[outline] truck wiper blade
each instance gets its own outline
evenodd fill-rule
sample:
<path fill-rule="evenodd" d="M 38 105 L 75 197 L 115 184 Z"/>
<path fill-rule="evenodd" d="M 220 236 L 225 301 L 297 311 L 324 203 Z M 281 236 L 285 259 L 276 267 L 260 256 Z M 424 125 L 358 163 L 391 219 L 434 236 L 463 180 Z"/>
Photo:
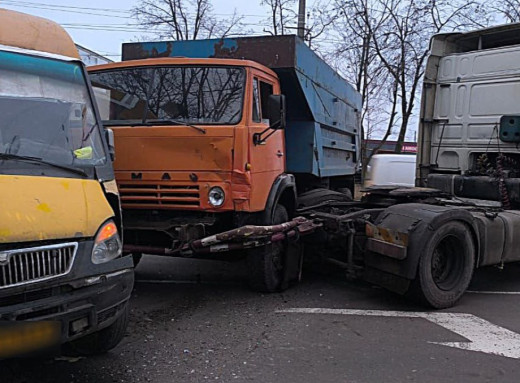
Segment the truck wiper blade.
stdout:
<path fill-rule="evenodd" d="M 103 127 L 116 126 L 124 126 L 135 125 L 133 124 L 128 124 L 128 122 L 117 120 L 119 121 L 103 121 L 102 123 Z"/>
<path fill-rule="evenodd" d="M 52 162 L 46 161 L 39 157 L 23 156 L 7 153 L 0 153 L 0 160 L 16 160 L 37 163 L 42 164 L 57 168 L 63 170 L 71 172 L 88 178 L 88 174 L 82 170 L 77 168 L 67 166 L 58 164 Z"/>
<path fill-rule="evenodd" d="M 166 125 L 187 126 L 193 128 L 199 131 L 204 134 L 206 134 L 206 129 L 190 124 L 184 122 L 180 120 L 170 119 L 153 119 L 151 120 L 147 120 L 143 122 L 136 122 L 114 121 L 103 121 L 103 126 L 107 127 L 112 126 L 130 126 L 128 127 L 143 126 Z"/>
<path fill-rule="evenodd" d="M 169 124 L 181 126 L 187 126 L 195 129 L 204 134 L 206 134 L 206 129 L 190 124 L 180 120 L 170 119 L 149 119 L 144 122 L 144 124 L 149 125 L 167 125 Z"/>

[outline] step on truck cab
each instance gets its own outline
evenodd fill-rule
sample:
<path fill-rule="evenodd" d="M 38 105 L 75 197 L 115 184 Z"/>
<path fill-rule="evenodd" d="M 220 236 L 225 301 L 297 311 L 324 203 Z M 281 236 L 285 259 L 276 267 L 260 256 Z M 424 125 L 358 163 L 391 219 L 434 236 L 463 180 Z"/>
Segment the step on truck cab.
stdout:
<path fill-rule="evenodd" d="M 114 130 L 116 153 L 116 177 L 121 194 L 125 228 L 125 250 L 133 253 L 137 261 L 142 253 L 199 257 L 203 258 L 248 257 L 250 285 L 257 290 L 272 291 L 280 289 L 287 262 L 287 247 L 270 244 L 259 248 L 222 254 L 216 252 L 230 249 L 215 245 L 208 254 L 185 249 L 189 242 L 249 224 L 268 225 L 282 223 L 295 216 L 297 205 L 328 198 L 347 200 L 352 196 L 356 164 L 359 160 L 359 115 L 361 108 L 360 95 L 296 36 L 272 36 L 251 38 L 131 43 L 123 45 L 123 62 L 88 68 L 103 122 Z M 254 241 L 234 245 L 235 250 L 256 246 Z"/>
<path fill-rule="evenodd" d="M 75 352 L 87 354 L 108 351 L 122 339 L 128 319 L 128 303 L 134 280 L 132 258 L 122 256 L 120 203 L 112 165 L 109 135 L 103 130 L 95 104 L 89 80 L 74 43 L 64 29 L 48 20 L 0 8 L 0 278 L 0 359 L 32 352 L 49 345 L 67 343 Z"/>

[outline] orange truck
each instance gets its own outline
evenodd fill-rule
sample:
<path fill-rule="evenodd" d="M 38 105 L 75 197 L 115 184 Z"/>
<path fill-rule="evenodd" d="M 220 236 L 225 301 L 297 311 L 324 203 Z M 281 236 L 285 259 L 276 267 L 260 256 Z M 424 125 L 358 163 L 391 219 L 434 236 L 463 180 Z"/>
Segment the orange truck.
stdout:
<path fill-rule="evenodd" d="M 361 99 L 359 93 L 294 35 L 265 37 L 188 41 L 131 43 L 123 45 L 123 61 L 88 68 L 104 126 L 114 130 L 116 152 L 115 171 L 123 209 L 125 251 L 133 254 L 136 264 L 143 253 L 217 259 L 246 258 L 249 266 L 249 279 L 252 289 L 270 292 L 284 288 L 290 280 L 298 277 L 303 253 L 296 241 L 283 240 L 262 242 L 250 239 L 255 236 L 236 229 L 246 226 L 252 230 L 280 231 L 284 223 L 295 217 L 297 208 L 327 200 L 351 201 L 359 156 Z M 240 235 L 241 240 L 229 245 L 218 244 L 222 235 Z M 205 251 L 197 251 L 196 241 L 204 240 Z"/>

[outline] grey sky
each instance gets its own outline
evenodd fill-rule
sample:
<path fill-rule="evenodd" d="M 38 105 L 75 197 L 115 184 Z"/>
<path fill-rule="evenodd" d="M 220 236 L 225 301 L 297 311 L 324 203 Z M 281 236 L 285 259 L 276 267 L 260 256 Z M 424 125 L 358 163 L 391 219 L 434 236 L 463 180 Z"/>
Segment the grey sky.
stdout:
<path fill-rule="evenodd" d="M 57 22 L 65 27 L 77 43 L 118 61 L 122 42 L 127 42 L 138 38 L 151 39 L 155 36 L 145 30 L 139 30 L 135 20 L 130 16 L 130 9 L 137 4 L 138 0 L 29 0 L 0 0 L 0 7 L 11 9 L 47 18 Z M 227 17 L 231 15 L 236 7 L 238 13 L 244 15 L 244 23 L 250 28 L 260 32 L 264 28 L 260 24 L 267 19 L 267 8 L 260 6 L 260 0 L 211 0 L 216 16 Z"/>

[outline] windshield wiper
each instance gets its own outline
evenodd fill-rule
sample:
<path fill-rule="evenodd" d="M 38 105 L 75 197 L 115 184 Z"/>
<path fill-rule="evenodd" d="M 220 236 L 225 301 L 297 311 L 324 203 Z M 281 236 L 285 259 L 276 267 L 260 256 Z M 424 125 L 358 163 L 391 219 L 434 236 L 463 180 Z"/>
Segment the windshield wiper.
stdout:
<path fill-rule="evenodd" d="M 187 126 L 197 130 L 202 133 L 206 135 L 206 129 L 190 124 L 180 120 L 172 119 L 148 119 L 141 124 L 144 125 L 148 126 L 155 125 L 168 125 L 170 124 L 180 126 Z"/>
<path fill-rule="evenodd" d="M 128 122 L 119 120 L 115 121 L 103 121 L 103 126 L 107 127 L 112 126 L 123 126 L 121 127 L 127 126 L 131 127 L 140 126 L 149 126 L 166 125 L 187 126 L 197 130 L 206 135 L 206 129 L 184 122 L 180 120 L 170 119 L 153 119 L 151 120 L 147 120 L 143 122 Z"/>
<path fill-rule="evenodd" d="M 53 167 L 63 170 L 71 172 L 88 178 L 88 174 L 82 170 L 77 168 L 67 166 L 58 164 L 51 162 L 46 161 L 39 157 L 23 156 L 7 153 L 0 153 L 0 160 L 16 160 L 30 162 L 47 165 Z"/>

